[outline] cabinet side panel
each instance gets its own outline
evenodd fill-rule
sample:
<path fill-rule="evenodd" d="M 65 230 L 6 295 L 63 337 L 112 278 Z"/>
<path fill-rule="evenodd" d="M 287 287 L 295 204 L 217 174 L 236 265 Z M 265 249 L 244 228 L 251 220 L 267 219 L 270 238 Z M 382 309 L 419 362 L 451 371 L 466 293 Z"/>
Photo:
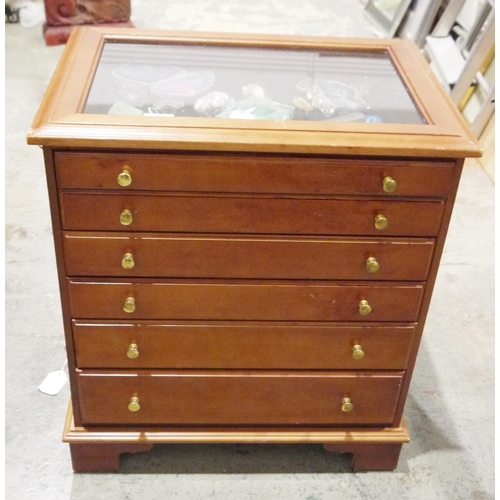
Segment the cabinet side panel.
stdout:
<path fill-rule="evenodd" d="M 68 368 L 70 383 L 71 393 L 73 397 L 73 404 L 75 425 L 80 425 L 80 410 L 78 402 L 78 393 L 75 369 L 76 367 L 70 315 L 69 311 L 68 288 L 65 273 L 64 255 L 58 198 L 54 164 L 53 148 L 44 147 L 44 157 L 50 207 L 53 234 L 59 285 L 66 347 L 68 360 Z"/>
<path fill-rule="evenodd" d="M 417 325 L 414 331 L 412 343 L 408 363 L 408 367 L 405 373 L 401 393 L 401 397 L 396 412 L 394 424 L 398 425 L 402 418 L 404 406 L 408 392 L 415 363 L 433 291 L 450 222 L 464 162 L 464 159 L 457 159 L 455 166 L 455 171 L 450 194 L 445 201 L 443 216 L 438 236 L 436 240 L 433 257 L 424 293 Z"/>

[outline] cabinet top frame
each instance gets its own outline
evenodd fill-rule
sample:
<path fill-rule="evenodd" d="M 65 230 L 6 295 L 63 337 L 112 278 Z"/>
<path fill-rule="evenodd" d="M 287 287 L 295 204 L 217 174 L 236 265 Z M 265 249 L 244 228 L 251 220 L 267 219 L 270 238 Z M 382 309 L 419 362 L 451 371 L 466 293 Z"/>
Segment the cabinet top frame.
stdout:
<path fill-rule="evenodd" d="M 28 144 L 64 148 L 105 148 L 192 151 L 356 155 L 458 158 L 481 156 L 481 150 L 469 128 L 415 45 L 409 41 L 394 39 L 360 39 L 166 31 L 123 28 L 78 27 L 73 30 L 28 135 Z M 265 48 L 289 50 L 346 51 L 351 55 L 383 52 L 387 54 L 416 107 L 426 124 L 365 123 L 310 121 L 243 120 L 224 118 L 125 116 L 82 113 L 105 43 L 118 43 L 201 45 L 224 47 Z"/>

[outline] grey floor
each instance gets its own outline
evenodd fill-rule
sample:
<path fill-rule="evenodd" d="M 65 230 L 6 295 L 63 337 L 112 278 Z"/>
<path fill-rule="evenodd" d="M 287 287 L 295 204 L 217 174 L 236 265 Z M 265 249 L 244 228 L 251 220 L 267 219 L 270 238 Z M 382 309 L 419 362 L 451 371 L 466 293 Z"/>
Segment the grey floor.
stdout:
<path fill-rule="evenodd" d="M 8 499 L 71 500 L 227 499 L 277 499 L 298 500 L 354 499 L 491 500 L 494 493 L 494 185 L 476 161 L 465 168 L 405 413 L 413 442 L 404 446 L 397 471 L 390 473 L 348 473 L 345 460 L 324 451 L 320 445 L 167 445 L 155 447 L 152 453 L 123 456 L 120 474 L 73 474 L 67 445 L 60 442 L 69 393 L 67 385 L 57 396 L 46 396 L 36 389 L 47 373 L 61 368 L 65 358 L 59 300 L 42 154 L 40 148 L 26 146 L 25 135 L 64 47 L 45 47 L 39 26 L 28 30 L 18 25 L 6 25 L 6 495 Z M 362 13 L 362 4 L 354 0 L 302 0 L 188 1 L 132 0 L 133 20 L 137 26 L 150 28 L 373 37 L 374 33 Z"/>

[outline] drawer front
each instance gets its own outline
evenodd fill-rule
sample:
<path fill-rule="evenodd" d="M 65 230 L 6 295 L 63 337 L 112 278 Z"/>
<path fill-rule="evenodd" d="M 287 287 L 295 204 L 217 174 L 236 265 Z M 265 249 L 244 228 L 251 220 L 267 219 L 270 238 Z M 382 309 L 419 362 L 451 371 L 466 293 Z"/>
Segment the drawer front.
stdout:
<path fill-rule="evenodd" d="M 71 230 L 146 231 L 225 233 L 294 234 L 402 236 L 434 236 L 438 234 L 443 210 L 443 201 L 398 201 L 383 199 L 375 200 L 284 198 L 276 198 L 257 196 L 196 196 L 169 194 L 102 194 L 65 191 L 60 195 L 63 228 Z M 388 223 L 384 229 L 376 229 L 375 219 L 378 214 L 384 215 Z M 129 211 L 128 218 L 121 216 Z M 121 219 L 128 223 L 122 225 Z"/>
<path fill-rule="evenodd" d="M 55 161 L 58 186 L 62 188 L 77 188 L 153 190 L 215 192 L 276 193 L 356 194 L 367 195 L 388 195 L 383 189 L 383 178 L 390 175 L 397 183 L 396 191 L 388 194 L 394 196 L 447 196 L 451 187 L 453 175 L 453 162 L 439 161 L 407 161 L 354 159 L 321 159 L 306 157 L 287 157 L 236 155 L 176 154 L 163 154 L 120 152 L 107 153 L 59 151 L 55 153 Z M 127 186 L 120 186 L 116 178 L 126 167 L 130 171 L 131 183 Z"/>
<path fill-rule="evenodd" d="M 378 284 L 336 284 L 297 282 L 288 283 L 264 282 L 211 282 L 207 281 L 157 282 L 89 282 L 74 279 L 69 281 L 69 293 L 71 318 L 90 318 L 112 319 L 227 320 L 366 321 L 388 321 L 411 322 L 417 321 L 424 288 L 422 283 L 402 284 L 398 283 Z M 365 299 L 372 310 L 368 315 L 360 315 L 360 303 Z M 131 298 L 134 302 L 133 312 L 125 312 L 124 305 Z"/>
<path fill-rule="evenodd" d="M 73 320 L 73 329 L 77 366 L 83 368 L 176 369 L 386 369 L 405 369 L 414 326 L 365 326 L 331 325 L 327 326 L 217 323 L 195 324 L 188 322 L 177 324 L 168 324 L 160 322 L 137 322 L 105 323 L 101 321 L 88 322 Z"/>
<path fill-rule="evenodd" d="M 326 424 L 358 425 L 363 424 L 388 425 L 392 423 L 402 380 L 402 372 L 209 372 L 85 372 L 78 372 L 78 383 L 81 413 L 83 424 L 192 424 L 196 425 L 239 424 L 258 425 L 262 424 L 293 425 Z M 128 407 L 132 397 L 137 397 L 140 410 L 131 412 Z M 342 410 L 342 402 L 346 396 L 354 407 L 348 412 Z"/>
<path fill-rule="evenodd" d="M 192 278 L 314 279 L 423 281 L 427 277 L 434 246 L 433 240 L 423 240 L 324 239 L 317 239 L 228 237 L 164 236 L 153 233 L 72 233 L 64 233 L 64 250 L 66 271 L 69 276 L 110 276 Z"/>

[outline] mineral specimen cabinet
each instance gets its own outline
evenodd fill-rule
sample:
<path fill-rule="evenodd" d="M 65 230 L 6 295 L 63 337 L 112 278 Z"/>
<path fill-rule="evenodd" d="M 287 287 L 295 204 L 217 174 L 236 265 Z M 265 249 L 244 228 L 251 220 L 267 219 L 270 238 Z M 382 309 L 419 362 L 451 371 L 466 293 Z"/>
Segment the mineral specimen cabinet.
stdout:
<path fill-rule="evenodd" d="M 324 443 L 327 450 L 352 454 L 354 470 L 396 469 L 401 446 L 410 440 L 403 413 L 464 160 L 482 154 L 471 133 L 414 44 L 409 41 L 167 32 L 126 29 L 77 28 L 72 34 L 28 136 L 28 143 L 43 146 L 49 193 L 72 396 L 64 432 L 76 471 L 118 469 L 120 453 L 148 450 L 156 443 Z"/>

